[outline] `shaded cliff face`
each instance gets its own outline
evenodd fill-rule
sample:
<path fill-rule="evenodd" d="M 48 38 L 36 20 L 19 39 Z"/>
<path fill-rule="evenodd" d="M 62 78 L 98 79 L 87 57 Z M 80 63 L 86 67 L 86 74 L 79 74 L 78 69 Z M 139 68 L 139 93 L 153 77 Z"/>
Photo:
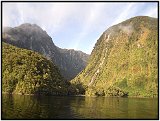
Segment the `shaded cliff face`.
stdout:
<path fill-rule="evenodd" d="M 88 59 L 89 59 L 89 55 L 84 53 L 81 51 L 76 51 L 72 49 L 62 49 L 58 48 L 58 50 L 59 50 L 61 54 L 63 66 L 62 64 L 60 68 L 64 69 L 63 70 L 63 72 L 62 72 L 64 76 L 65 77 L 69 80 L 73 79 L 73 77 L 74 77 L 81 71 L 86 67 Z"/>
<path fill-rule="evenodd" d="M 158 40 L 158 32 L 157 19 L 143 16 L 141 16 L 132 18 L 114 26 L 113 26 L 106 30 L 98 40 L 91 54 L 90 59 L 86 67 L 77 77 L 70 82 L 78 88 L 77 93 L 81 93 L 90 96 L 134 96 L 149 97 L 153 97 L 158 95 Z"/>
<path fill-rule="evenodd" d="M 59 48 L 56 46 L 54 44 L 51 37 L 43 30 L 38 26 L 35 24 L 31 24 L 25 23 L 27 24 L 23 24 L 17 27 L 12 28 L 8 27 L 3 29 L 3 41 L 10 44 L 14 45 L 18 47 L 32 50 L 38 52 L 54 62 L 59 68 L 61 73 L 64 77 L 66 80 L 70 80 L 76 76 L 86 65 L 86 61 L 87 61 L 89 56 L 87 54 L 77 51 L 73 52 L 73 50 L 71 51 L 64 49 L 64 50 Z M 81 62 L 82 63 L 77 63 L 77 62 Z"/>
<path fill-rule="evenodd" d="M 64 80 L 55 64 L 38 53 L 33 51 L 20 48 L 11 45 L 3 42 L 2 45 L 2 92 L 5 93 L 26 94 L 35 94 L 56 95 L 67 95 L 68 93 L 67 88 L 68 90 L 68 83 L 63 81 Z"/>

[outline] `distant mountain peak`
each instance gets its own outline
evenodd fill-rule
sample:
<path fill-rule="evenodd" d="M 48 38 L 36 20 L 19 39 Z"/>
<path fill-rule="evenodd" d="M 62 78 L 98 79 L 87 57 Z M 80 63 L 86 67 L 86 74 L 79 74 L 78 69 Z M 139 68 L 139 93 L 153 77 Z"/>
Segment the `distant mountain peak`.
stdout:
<path fill-rule="evenodd" d="M 19 26 L 17 27 L 36 27 L 40 28 L 41 27 L 36 24 L 26 23 L 24 23 Z"/>
<path fill-rule="evenodd" d="M 86 66 L 89 55 L 86 54 L 82 52 L 71 49 L 62 49 L 57 47 L 53 42 L 51 37 L 39 26 L 35 24 L 25 23 L 21 25 L 13 28 L 6 28 L 7 31 L 3 31 L 3 41 L 5 42 L 21 48 L 29 49 L 38 52 L 53 61 L 59 68 L 62 74 L 66 80 L 70 80 L 73 78 Z"/>

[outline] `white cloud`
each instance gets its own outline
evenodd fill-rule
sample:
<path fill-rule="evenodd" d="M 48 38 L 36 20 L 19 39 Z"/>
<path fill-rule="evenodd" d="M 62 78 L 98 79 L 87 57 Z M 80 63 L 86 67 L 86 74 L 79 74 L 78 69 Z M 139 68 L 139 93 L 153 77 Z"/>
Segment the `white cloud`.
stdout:
<path fill-rule="evenodd" d="M 125 6 L 121 12 L 121 14 L 114 20 L 116 21 L 113 21 L 111 25 L 114 25 L 119 23 L 123 21 L 127 18 L 128 18 L 128 15 L 132 14 L 129 12 L 133 11 L 133 5 L 134 7 L 135 3 L 128 3 L 130 4 L 126 4 L 126 8 Z"/>
<path fill-rule="evenodd" d="M 89 6 L 90 7 L 86 9 L 89 11 L 85 11 L 88 13 L 84 13 L 88 16 L 82 21 L 86 21 L 85 22 L 83 25 L 83 27 L 81 33 L 80 32 L 76 40 L 76 44 L 72 47 L 75 49 L 77 49 L 78 46 L 81 41 L 84 41 L 85 36 L 87 36 L 92 30 L 93 32 L 94 27 L 97 26 L 98 22 L 99 24 L 101 20 L 100 16 L 101 17 L 100 15 L 104 13 L 102 11 L 104 7 L 108 7 L 104 5 L 106 4 L 93 4 Z"/>
<path fill-rule="evenodd" d="M 143 13 L 147 16 L 153 17 L 157 18 L 158 17 L 158 13 L 157 10 L 158 12 L 157 8 L 150 8 L 149 11 L 148 9 L 146 13 Z"/>
<path fill-rule="evenodd" d="M 21 24 L 25 22 L 27 22 L 36 23 L 40 25 L 40 26 L 53 27 L 54 30 L 58 29 L 62 29 L 58 27 L 60 27 L 66 24 L 68 19 L 72 16 L 73 11 L 76 6 L 75 6 L 72 4 L 66 5 L 66 3 L 64 4 L 59 3 L 51 4 L 35 3 L 31 4 L 27 3 L 4 3 L 3 8 L 3 21 L 4 21 L 3 25 L 6 26 L 17 26 L 17 24 Z M 12 22 L 16 17 L 17 21 L 18 22 Z"/>
<path fill-rule="evenodd" d="M 7 4 L 7 6 L 6 8 L 6 4 L 3 3 L 3 11 L 2 16 L 3 14 L 2 18 L 3 22 L 2 20 L 2 25 L 5 26 L 12 26 L 12 24 L 13 22 L 11 22 L 11 18 L 13 21 L 14 16 L 15 15 L 11 14 L 11 11 L 14 12 L 14 7 L 13 9 L 12 4 Z M 14 20 L 15 24 L 16 22 Z"/>
<path fill-rule="evenodd" d="M 64 30 L 66 31 L 64 32 L 70 31 L 69 29 L 70 27 L 74 28 L 74 26 L 78 27 L 76 32 L 74 31 L 69 33 L 75 35 L 71 38 L 64 38 L 60 37 L 63 39 L 61 42 L 63 46 L 64 48 L 68 44 L 68 47 L 76 49 L 80 49 L 82 50 L 85 48 L 80 48 L 79 44 L 80 45 L 84 44 L 84 46 L 87 40 L 89 44 L 88 47 L 88 52 L 92 50 L 93 47 L 92 47 L 95 43 L 97 38 L 99 38 L 100 34 L 106 30 L 106 29 L 112 25 L 119 23 L 131 17 L 138 15 L 141 13 L 141 15 L 146 15 L 154 17 L 158 16 L 157 15 L 157 8 L 150 7 L 145 9 L 144 9 L 143 13 L 140 9 L 145 6 L 145 3 L 136 3 L 132 2 L 122 3 L 110 3 L 112 2 L 106 3 L 61 3 L 56 2 L 50 3 L 29 3 L 24 2 L 26 3 L 3 3 L 3 26 L 10 26 L 12 27 L 17 26 L 23 23 L 33 23 L 38 25 L 42 27 L 50 36 L 57 35 L 64 36 L 60 33 Z M 89 36 L 94 36 L 90 33 L 95 33 L 96 32 L 98 33 L 94 38 L 92 41 Z M 67 44 L 63 44 L 66 41 Z M 57 40 L 53 41 L 57 42 Z"/>

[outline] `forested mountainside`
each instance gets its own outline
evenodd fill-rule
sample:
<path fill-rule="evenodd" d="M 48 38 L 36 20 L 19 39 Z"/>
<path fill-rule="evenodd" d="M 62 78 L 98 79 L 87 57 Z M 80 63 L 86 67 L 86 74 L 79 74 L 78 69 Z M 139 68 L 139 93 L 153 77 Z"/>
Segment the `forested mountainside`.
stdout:
<path fill-rule="evenodd" d="M 63 49 L 58 48 L 53 42 L 51 37 L 45 32 L 47 31 L 42 30 L 38 25 L 34 24 L 25 23 L 17 27 L 11 28 L 12 27 L 7 27 L 3 28 L 3 41 L 5 42 L 21 48 L 32 50 L 37 52 L 43 55 L 49 59 L 53 61 L 52 62 L 56 64 L 65 80 L 70 80 L 74 78 L 79 72 L 83 70 L 87 63 L 87 61 L 89 57 L 89 55 L 79 51 Z"/>
<path fill-rule="evenodd" d="M 106 30 L 100 37 L 95 45 L 90 57 L 88 64 L 84 70 L 71 81 L 72 84 L 76 86 L 76 88 L 72 88 L 74 93 L 79 94 L 84 94 L 87 96 L 125 96 L 148 97 L 158 97 L 158 30 L 157 19 L 145 16 L 139 16 L 127 20 L 123 22 L 113 26 Z"/>
<path fill-rule="evenodd" d="M 69 83 L 64 81 L 64 80 L 55 64 L 38 53 L 33 51 L 19 48 L 6 43 L 2 42 L 2 93 L 23 94 L 35 94 L 40 95 L 38 94 L 53 95 L 67 95 L 68 93 L 68 89 Z"/>

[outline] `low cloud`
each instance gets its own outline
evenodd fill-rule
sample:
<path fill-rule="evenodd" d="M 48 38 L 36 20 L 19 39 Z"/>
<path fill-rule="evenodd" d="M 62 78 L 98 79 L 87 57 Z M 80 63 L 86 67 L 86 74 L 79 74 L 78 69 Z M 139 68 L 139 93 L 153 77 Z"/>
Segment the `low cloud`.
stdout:
<path fill-rule="evenodd" d="M 120 25 L 119 28 L 120 29 L 126 34 L 129 36 L 131 35 L 134 30 L 133 25 L 129 24 L 131 25 L 126 26 Z"/>

